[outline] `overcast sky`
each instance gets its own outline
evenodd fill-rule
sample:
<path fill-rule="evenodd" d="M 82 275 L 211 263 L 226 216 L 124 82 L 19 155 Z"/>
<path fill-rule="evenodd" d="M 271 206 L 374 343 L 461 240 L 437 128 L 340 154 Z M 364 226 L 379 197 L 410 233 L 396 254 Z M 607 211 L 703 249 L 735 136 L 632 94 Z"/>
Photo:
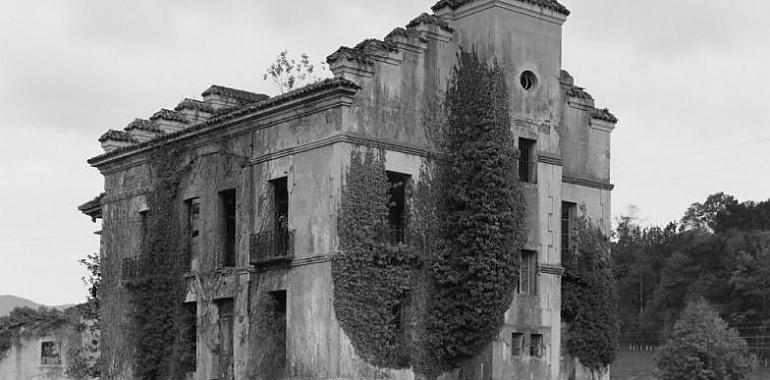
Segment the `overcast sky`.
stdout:
<path fill-rule="evenodd" d="M 380 37 L 429 9 L 434 0 L 317 0 L 273 1 L 93 0 L 0 1 L 0 237 L 0 294 L 13 294 L 47 304 L 83 302 L 86 291 L 79 278 L 86 274 L 77 260 L 98 251 L 97 226 L 75 208 L 103 190 L 102 178 L 85 160 L 102 152 L 96 139 L 109 128 L 120 129 L 136 117 L 146 118 L 162 107 L 171 108 L 185 97 L 196 97 L 212 83 L 272 94 L 276 90 L 260 76 L 279 51 L 306 52 L 317 62 L 343 45 L 351 46 L 365 38 Z M 679 219 L 689 204 L 721 190 L 746 201 L 770 198 L 770 78 L 770 38 L 765 19 L 770 12 L 770 2 L 759 0 L 723 1 L 671 0 L 564 0 L 572 12 L 564 27 L 563 65 L 595 98 L 599 107 L 607 106 L 621 119 L 612 137 L 613 215 L 624 213 L 629 205 L 637 205 L 640 217 L 652 224 Z"/>

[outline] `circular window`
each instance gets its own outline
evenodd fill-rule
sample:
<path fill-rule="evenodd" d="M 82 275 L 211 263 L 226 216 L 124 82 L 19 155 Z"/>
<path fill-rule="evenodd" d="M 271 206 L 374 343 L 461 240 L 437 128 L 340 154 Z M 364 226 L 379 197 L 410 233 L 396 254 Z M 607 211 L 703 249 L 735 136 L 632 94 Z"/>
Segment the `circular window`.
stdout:
<path fill-rule="evenodd" d="M 531 71 L 524 71 L 520 76 L 520 83 L 522 87 L 525 91 L 529 91 L 537 86 L 538 80 L 535 74 Z"/>

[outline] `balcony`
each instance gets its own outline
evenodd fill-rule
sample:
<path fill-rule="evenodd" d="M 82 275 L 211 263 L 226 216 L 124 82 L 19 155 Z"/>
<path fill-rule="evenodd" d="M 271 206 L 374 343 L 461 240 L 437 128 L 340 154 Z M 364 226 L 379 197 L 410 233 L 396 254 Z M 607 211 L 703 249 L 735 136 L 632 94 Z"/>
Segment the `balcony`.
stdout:
<path fill-rule="evenodd" d="M 275 230 L 265 231 L 251 235 L 250 248 L 250 263 L 257 266 L 286 263 L 290 262 L 294 256 L 294 231 L 287 228 L 280 228 Z"/>

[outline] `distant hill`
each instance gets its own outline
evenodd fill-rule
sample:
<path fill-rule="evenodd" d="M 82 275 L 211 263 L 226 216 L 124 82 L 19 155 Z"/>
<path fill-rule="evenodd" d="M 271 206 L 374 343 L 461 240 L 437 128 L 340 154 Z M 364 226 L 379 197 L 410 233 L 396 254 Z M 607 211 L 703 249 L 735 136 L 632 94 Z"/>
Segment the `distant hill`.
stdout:
<path fill-rule="evenodd" d="M 9 314 L 11 310 L 17 307 L 28 307 L 36 309 L 42 306 L 51 307 L 60 310 L 64 310 L 76 305 L 77 304 L 68 304 L 51 306 L 39 304 L 30 300 L 23 298 L 11 295 L 0 295 L 0 316 L 3 316 Z"/>
<path fill-rule="evenodd" d="M 41 306 L 45 306 L 36 303 L 27 299 L 11 295 L 0 295 L 0 316 L 7 315 L 13 309 L 17 307 L 30 307 L 36 309 Z"/>

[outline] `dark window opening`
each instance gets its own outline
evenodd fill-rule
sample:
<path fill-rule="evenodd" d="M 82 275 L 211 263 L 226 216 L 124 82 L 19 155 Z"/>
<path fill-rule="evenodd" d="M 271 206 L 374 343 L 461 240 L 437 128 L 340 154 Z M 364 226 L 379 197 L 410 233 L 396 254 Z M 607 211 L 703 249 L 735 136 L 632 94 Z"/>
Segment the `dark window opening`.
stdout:
<path fill-rule="evenodd" d="M 537 167 L 536 150 L 536 140 L 524 138 L 519 138 L 519 150 L 520 154 L 519 161 L 519 179 L 524 182 L 536 183 L 536 171 Z"/>
<path fill-rule="evenodd" d="M 543 337 L 542 334 L 532 334 L 530 341 L 530 356 L 535 357 L 542 357 L 544 353 Z"/>
<path fill-rule="evenodd" d="M 285 368 L 286 352 L 286 337 L 287 315 L 287 294 L 286 290 L 268 292 L 273 302 L 273 309 L 274 323 L 272 332 L 274 336 L 276 361 L 281 367 L 277 369 L 279 374 L 283 372 Z"/>
<path fill-rule="evenodd" d="M 224 267 L 235 267 L 236 255 L 236 193 L 235 188 L 219 192 L 223 228 L 223 248 L 221 266 Z"/>
<path fill-rule="evenodd" d="M 41 343 L 41 365 L 61 365 L 61 343 L 59 342 L 45 341 Z"/>
<path fill-rule="evenodd" d="M 288 224 L 289 199 L 288 186 L 288 180 L 286 176 L 269 181 L 272 188 L 274 203 L 274 222 L 276 230 L 288 230 Z"/>
<path fill-rule="evenodd" d="M 524 336 L 522 333 L 518 333 L 512 333 L 511 348 L 512 356 L 520 356 L 524 351 Z"/>
<path fill-rule="evenodd" d="M 148 235 L 148 210 L 139 212 L 141 228 L 140 254 L 146 251 L 146 244 L 148 243 L 147 239 Z"/>
<path fill-rule="evenodd" d="M 537 251 L 523 250 L 521 252 L 520 276 L 519 287 L 519 292 L 523 294 L 536 295 L 537 293 Z"/>
<path fill-rule="evenodd" d="M 195 372 L 197 367 L 197 304 L 194 302 L 190 303 L 184 303 L 182 313 L 184 328 L 184 348 L 181 360 L 182 365 L 187 372 Z"/>
<path fill-rule="evenodd" d="M 186 231 L 189 256 L 188 258 L 190 265 L 191 270 L 192 268 L 192 263 L 199 258 L 200 250 L 200 230 L 199 232 L 200 224 L 200 198 L 192 198 L 185 201 L 186 214 L 187 224 Z"/>
<path fill-rule="evenodd" d="M 577 204 L 570 202 L 562 202 L 561 207 L 561 248 L 563 253 L 570 252 L 573 248 L 573 242 Z"/>
<path fill-rule="evenodd" d="M 233 338 L 234 332 L 233 327 L 234 307 L 232 298 L 220 299 L 215 301 L 218 312 L 219 341 L 218 348 L 219 379 L 233 379 L 234 368 L 233 361 L 234 343 Z"/>
<path fill-rule="evenodd" d="M 292 250 L 291 234 L 289 228 L 289 202 L 288 177 L 282 177 L 270 181 L 270 187 L 272 188 L 273 210 L 273 230 L 265 233 L 261 238 L 264 242 L 264 248 L 269 252 L 263 252 L 269 257 L 289 257 Z"/>
<path fill-rule="evenodd" d="M 403 243 L 405 240 L 406 214 L 406 187 L 410 177 L 409 175 L 395 172 L 387 171 L 387 176 L 389 184 L 389 188 L 388 195 L 389 199 L 388 210 L 389 234 L 389 240 L 391 244 Z"/>

